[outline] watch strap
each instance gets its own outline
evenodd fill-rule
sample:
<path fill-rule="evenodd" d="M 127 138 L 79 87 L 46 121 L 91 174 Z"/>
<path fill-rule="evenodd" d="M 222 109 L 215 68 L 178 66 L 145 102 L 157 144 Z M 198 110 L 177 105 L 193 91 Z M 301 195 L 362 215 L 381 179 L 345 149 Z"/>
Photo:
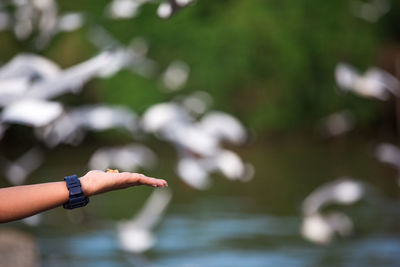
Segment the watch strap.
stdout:
<path fill-rule="evenodd" d="M 77 175 L 70 175 L 72 176 L 68 176 L 64 177 L 65 182 L 67 187 L 69 191 L 69 198 L 68 202 L 64 203 L 63 206 L 66 209 L 73 209 L 85 206 L 89 203 L 89 198 L 85 197 L 85 196 L 81 188 L 81 184 L 79 179 Z"/>

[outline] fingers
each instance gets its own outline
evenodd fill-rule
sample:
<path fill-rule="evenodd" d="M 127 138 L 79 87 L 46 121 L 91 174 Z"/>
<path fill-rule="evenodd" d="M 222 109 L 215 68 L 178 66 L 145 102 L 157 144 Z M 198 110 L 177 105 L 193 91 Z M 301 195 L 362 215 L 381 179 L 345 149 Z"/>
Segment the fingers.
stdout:
<path fill-rule="evenodd" d="M 125 172 L 120 173 L 116 170 L 111 171 L 113 172 L 109 171 L 105 172 L 106 175 L 111 175 L 115 177 L 119 177 L 124 178 L 128 184 L 133 185 L 145 185 L 159 188 L 163 188 L 168 186 L 167 182 L 164 180 L 145 176 L 145 175 L 139 173 L 135 173 Z"/>
<path fill-rule="evenodd" d="M 161 179 L 149 178 L 153 180 L 151 183 L 153 187 L 164 188 L 164 187 L 168 187 L 168 183 L 165 180 Z"/>
<path fill-rule="evenodd" d="M 121 173 L 117 172 L 89 171 L 81 180 L 82 189 L 88 196 L 106 192 L 125 188 L 133 186 L 137 186 L 142 185 L 150 186 L 158 188 L 163 188 L 169 186 L 165 180 L 148 177 L 142 174 L 137 173 L 123 172 Z"/>
<path fill-rule="evenodd" d="M 169 186 L 165 180 L 161 179 L 154 178 L 145 176 L 146 175 L 135 173 L 130 173 L 131 178 L 137 183 L 141 185 L 144 185 L 162 188 Z"/>

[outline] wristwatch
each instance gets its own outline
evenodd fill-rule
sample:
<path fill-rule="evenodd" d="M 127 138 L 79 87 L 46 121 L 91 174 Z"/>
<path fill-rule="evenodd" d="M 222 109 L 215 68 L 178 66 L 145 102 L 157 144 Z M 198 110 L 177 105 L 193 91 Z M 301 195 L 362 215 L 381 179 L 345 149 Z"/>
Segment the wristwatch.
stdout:
<path fill-rule="evenodd" d="M 73 209 L 85 206 L 89 203 L 89 198 L 85 197 L 84 193 L 82 192 L 80 180 L 79 180 L 77 175 L 74 175 L 70 176 L 66 176 L 64 179 L 66 183 L 67 187 L 69 191 L 69 201 L 63 204 L 64 209 Z"/>

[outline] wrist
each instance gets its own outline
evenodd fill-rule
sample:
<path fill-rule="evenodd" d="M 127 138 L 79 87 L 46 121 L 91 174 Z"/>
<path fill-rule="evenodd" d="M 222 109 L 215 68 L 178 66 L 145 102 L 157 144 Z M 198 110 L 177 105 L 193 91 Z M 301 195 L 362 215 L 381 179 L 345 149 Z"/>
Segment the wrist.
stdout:
<path fill-rule="evenodd" d="M 94 193 L 89 183 L 88 179 L 84 179 L 86 178 L 84 176 L 79 178 L 81 185 L 81 187 L 82 191 L 86 197 L 88 197 L 94 195 Z"/>
<path fill-rule="evenodd" d="M 89 203 L 89 199 L 85 194 L 82 189 L 82 184 L 79 179 L 76 174 L 64 177 L 65 182 L 69 192 L 69 197 L 67 202 L 62 205 L 66 209 L 72 209 L 79 208 L 85 206 Z"/>

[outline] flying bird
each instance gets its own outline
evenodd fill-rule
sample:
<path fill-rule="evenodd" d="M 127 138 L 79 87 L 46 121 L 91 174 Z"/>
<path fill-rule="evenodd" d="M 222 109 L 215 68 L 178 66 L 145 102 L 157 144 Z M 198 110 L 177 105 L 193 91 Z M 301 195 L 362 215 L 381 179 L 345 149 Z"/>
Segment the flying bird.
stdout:
<path fill-rule="evenodd" d="M 13 102 L 9 105 L 4 108 L 1 114 L 1 123 L 16 124 L 20 124 L 35 127 L 43 127 L 50 124 L 57 119 L 61 115 L 63 111 L 63 107 L 60 103 L 36 99 L 23 99 L 18 101 Z"/>
<path fill-rule="evenodd" d="M 164 189 L 162 190 L 154 190 L 142 208 L 137 215 L 130 219 L 125 221 L 121 221 L 117 223 L 117 227 L 119 242 L 122 249 L 128 252 L 135 253 L 142 253 L 154 246 L 156 239 L 153 232 L 154 227 L 159 223 L 172 197 L 171 191 Z"/>
<path fill-rule="evenodd" d="M 317 213 L 304 218 L 301 228 L 301 233 L 303 237 L 312 242 L 319 244 L 326 244 L 330 242 L 334 237 L 337 234 L 341 236 L 347 236 L 352 233 L 353 227 L 353 223 L 350 218 L 346 215 L 342 213 L 335 212 L 331 212 L 323 215 Z"/>
<path fill-rule="evenodd" d="M 344 134 L 350 131 L 354 128 L 355 124 L 355 120 L 354 115 L 350 112 L 346 110 L 342 110 L 344 111 L 339 111 L 332 114 L 331 114 L 323 119 L 320 124 L 319 127 L 320 132 L 326 137 L 330 137 L 339 136 Z"/>
<path fill-rule="evenodd" d="M 1 159 L 3 172 L 6 178 L 12 185 L 19 185 L 24 184 L 29 175 L 33 172 L 43 163 L 44 157 L 43 152 L 39 148 L 35 147 L 30 149 L 26 152 L 13 161 L 3 158 Z"/>
<path fill-rule="evenodd" d="M 100 105 L 87 105 L 65 111 L 62 116 L 50 124 L 36 131 L 36 135 L 48 145 L 53 147 L 61 143 L 64 143 L 76 145 L 82 141 L 87 131 L 102 131 L 110 129 L 119 128 L 123 129 L 132 134 L 134 134 L 137 128 L 137 115 L 129 109 L 123 107 Z"/>
<path fill-rule="evenodd" d="M 252 179 L 254 175 L 254 168 L 252 164 L 243 162 L 237 154 L 229 150 L 221 149 L 214 155 L 206 157 L 184 156 L 179 159 L 176 170 L 180 178 L 188 185 L 199 190 L 205 190 L 211 186 L 210 174 L 217 173 L 221 174 L 230 180 L 234 180 L 246 182 Z"/>
<path fill-rule="evenodd" d="M 148 148 L 142 145 L 138 144 L 130 144 L 125 146 L 115 147 L 104 147 L 97 150 L 91 157 L 89 161 L 89 165 L 90 169 L 104 170 L 108 168 L 115 168 L 132 172 L 136 171 L 140 168 L 148 169 L 153 167 L 156 162 L 156 156 L 154 152 Z"/>
<path fill-rule="evenodd" d="M 378 160 L 382 162 L 390 165 L 396 169 L 397 173 L 397 182 L 400 187 L 400 148 L 392 144 L 387 143 L 383 143 L 379 145 L 378 145 L 376 149 L 375 154 Z"/>
<path fill-rule="evenodd" d="M 316 243 L 326 244 L 332 241 L 333 237 L 337 234 L 343 236 L 349 235 L 352 232 L 353 224 L 350 218 L 345 214 L 341 212 L 324 212 L 324 208 L 332 204 L 345 205 L 350 205 L 362 199 L 365 195 L 365 186 L 361 183 L 351 178 L 345 177 L 323 185 L 317 188 L 306 197 L 302 203 L 302 208 L 303 222 L 301 228 L 301 233 L 306 239 Z"/>
<path fill-rule="evenodd" d="M 214 172 L 218 172 L 232 180 L 248 181 L 253 177 L 254 169 L 251 164 L 245 164 L 236 153 L 223 148 L 223 143 L 241 144 L 245 141 L 247 136 L 244 128 L 240 122 L 235 118 L 227 113 L 214 111 L 205 114 L 198 120 L 194 115 L 199 115 L 201 114 L 191 113 L 186 109 L 185 105 L 178 102 L 167 103 L 157 104 L 149 108 L 142 117 L 141 125 L 145 132 L 153 133 L 158 137 L 171 143 L 176 149 L 179 155 L 179 159 L 176 170 L 180 178 L 187 184 L 194 188 L 202 190 L 208 188 L 210 185 L 209 175 Z"/>
<path fill-rule="evenodd" d="M 345 91 L 350 91 L 364 97 L 371 98 L 376 98 L 380 100 L 388 100 L 391 94 L 400 97 L 400 84 L 398 80 L 393 76 L 389 73 L 381 69 L 377 68 L 371 68 L 367 70 L 364 74 L 360 74 L 356 69 L 348 64 L 344 63 L 340 63 L 336 66 L 335 73 L 336 81 L 339 87 L 340 88 Z"/>
<path fill-rule="evenodd" d="M 203 130 L 208 134 L 213 136 L 218 139 L 223 141 L 227 141 L 233 144 L 243 144 L 247 137 L 246 131 L 243 125 L 238 119 L 227 113 L 219 111 L 212 111 L 205 114 L 200 121 L 200 125 Z"/>

